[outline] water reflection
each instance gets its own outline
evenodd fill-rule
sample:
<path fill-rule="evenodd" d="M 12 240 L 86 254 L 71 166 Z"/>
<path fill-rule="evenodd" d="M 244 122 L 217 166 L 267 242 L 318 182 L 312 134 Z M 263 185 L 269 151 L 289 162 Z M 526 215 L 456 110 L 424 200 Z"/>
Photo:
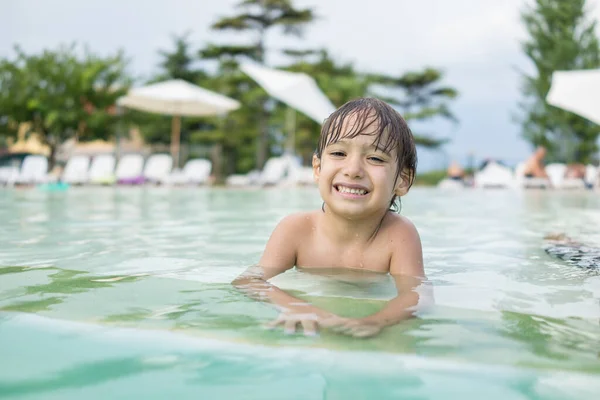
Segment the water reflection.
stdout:
<path fill-rule="evenodd" d="M 286 335 L 279 331 L 264 329 L 264 325 L 277 316 L 277 312 L 269 306 L 249 300 L 227 284 L 212 284 L 148 276 L 96 276 L 85 272 L 46 268 L 6 267 L 0 269 L 3 282 L 0 292 L 0 311 L 32 312 L 52 318 L 74 320 L 141 329 L 178 331 L 190 335 L 273 346 L 302 347 L 322 347 L 327 349 L 405 353 L 437 358 L 461 359 L 476 362 L 592 372 L 600 372 L 597 349 L 600 327 L 586 320 L 550 318 L 511 312 L 485 312 L 436 306 L 427 313 L 386 329 L 373 339 L 358 340 L 325 330 L 316 338 Z M 353 282 L 356 276 L 334 273 L 335 281 L 312 287 L 318 291 L 312 294 L 297 289 L 293 294 L 318 306 L 356 317 L 375 312 L 385 304 L 385 300 L 366 298 L 378 283 L 385 283 L 390 277 L 373 277 L 373 281 L 365 284 Z M 348 285 L 352 285 L 355 294 L 360 294 L 360 286 L 364 289 L 363 298 L 341 297 L 338 293 L 347 292 Z"/>
<path fill-rule="evenodd" d="M 262 328 L 278 314 L 269 306 L 250 301 L 231 287 L 228 282 L 257 260 L 273 227 L 284 215 L 321 206 L 316 190 L 277 190 L 233 191 L 217 189 L 170 190 L 163 188 L 75 188 L 64 192 L 44 192 L 36 190 L 0 190 L 0 282 L 0 310 L 33 313 L 53 318 L 153 330 L 174 330 L 190 335 L 279 347 L 310 347 L 423 355 L 427 357 L 507 365 L 517 364 L 539 368 L 595 371 L 592 364 L 597 361 L 600 279 L 547 256 L 542 248 L 544 234 L 562 231 L 587 243 L 600 243 L 600 197 L 595 193 L 476 191 L 449 193 L 415 188 L 403 201 L 403 212 L 416 223 L 423 241 L 426 273 L 436 287 L 436 307 L 430 312 L 387 329 L 374 339 L 356 340 L 325 331 L 318 337 L 304 338 Z M 298 296 L 349 317 L 365 315 L 379 310 L 396 292 L 389 277 L 355 277 L 329 272 L 318 276 L 299 271 L 281 276 L 277 284 Z"/>

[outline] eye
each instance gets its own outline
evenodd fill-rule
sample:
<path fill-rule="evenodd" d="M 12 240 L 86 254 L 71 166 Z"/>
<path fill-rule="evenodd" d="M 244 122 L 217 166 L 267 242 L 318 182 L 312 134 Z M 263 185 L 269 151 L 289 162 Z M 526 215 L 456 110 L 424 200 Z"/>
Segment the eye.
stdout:
<path fill-rule="evenodd" d="M 334 151 L 330 152 L 330 155 L 336 157 L 341 157 L 345 156 L 345 153 L 341 151 Z"/>
<path fill-rule="evenodd" d="M 372 156 L 368 157 L 369 160 L 374 162 L 377 163 L 384 163 L 385 161 L 385 160 L 379 157 L 375 156 Z"/>

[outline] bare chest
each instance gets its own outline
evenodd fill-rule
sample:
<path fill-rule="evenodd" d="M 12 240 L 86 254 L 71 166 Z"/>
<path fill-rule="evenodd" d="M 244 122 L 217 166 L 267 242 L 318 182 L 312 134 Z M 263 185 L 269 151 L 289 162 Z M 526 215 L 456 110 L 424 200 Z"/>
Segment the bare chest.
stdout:
<path fill-rule="evenodd" d="M 311 238 L 304 243 L 298 250 L 296 265 L 305 268 L 343 268 L 365 270 L 388 273 L 391 259 L 391 253 L 384 244 L 376 242 L 365 244 L 352 244 L 339 245 L 326 240 L 315 238 Z"/>

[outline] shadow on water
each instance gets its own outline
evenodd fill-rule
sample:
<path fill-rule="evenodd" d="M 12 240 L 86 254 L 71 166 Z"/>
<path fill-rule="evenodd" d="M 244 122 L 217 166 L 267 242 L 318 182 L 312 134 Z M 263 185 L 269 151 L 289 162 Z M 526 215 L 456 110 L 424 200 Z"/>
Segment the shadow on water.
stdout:
<path fill-rule="evenodd" d="M 60 371 L 54 374 L 50 377 L 37 379 L 30 379 L 18 382 L 4 382 L 0 381 L 0 393 L 5 396 L 12 396 L 29 395 L 39 393 L 47 393 L 58 390 L 65 389 L 72 389 L 105 383 L 109 382 L 116 379 L 124 379 L 133 375 L 167 368 L 167 366 L 155 365 L 144 363 L 138 358 L 130 358 L 126 359 L 120 359 L 100 361 L 92 363 L 78 364 Z"/>

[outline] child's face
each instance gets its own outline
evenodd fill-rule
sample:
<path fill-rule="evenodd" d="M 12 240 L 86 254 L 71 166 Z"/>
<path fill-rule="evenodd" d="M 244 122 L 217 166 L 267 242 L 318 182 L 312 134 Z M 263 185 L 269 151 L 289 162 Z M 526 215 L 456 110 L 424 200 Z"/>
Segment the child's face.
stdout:
<path fill-rule="evenodd" d="M 356 219 L 377 216 L 389 208 L 391 200 L 394 195 L 401 196 L 407 193 L 408 186 L 399 175 L 396 181 L 397 165 L 397 149 L 390 154 L 376 148 L 374 132 L 366 132 L 350 139 L 342 136 L 340 140 L 325 147 L 320 160 L 314 156 L 313 161 L 313 171 L 323 200 L 332 211 L 347 218 Z"/>

